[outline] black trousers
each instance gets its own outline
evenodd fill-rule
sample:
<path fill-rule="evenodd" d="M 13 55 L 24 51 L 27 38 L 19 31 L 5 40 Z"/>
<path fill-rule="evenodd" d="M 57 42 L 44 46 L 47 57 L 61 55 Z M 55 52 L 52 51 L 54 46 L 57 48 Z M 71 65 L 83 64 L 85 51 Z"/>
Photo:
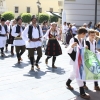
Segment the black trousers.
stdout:
<path fill-rule="evenodd" d="M 53 56 L 52 63 L 52 66 L 54 66 L 56 60 L 56 56 Z M 46 60 L 48 61 L 48 58 L 49 60 L 52 56 L 47 56 Z"/>
<path fill-rule="evenodd" d="M 21 56 L 25 51 L 25 45 L 23 46 L 15 46 L 16 49 L 17 59 L 20 60 Z"/>
<path fill-rule="evenodd" d="M 39 48 L 28 48 L 28 51 L 30 59 L 31 65 L 34 66 L 34 51 L 37 51 L 37 57 L 36 62 L 37 66 L 40 59 L 42 56 L 42 51 L 41 47 L 37 47 Z"/>
<path fill-rule="evenodd" d="M 5 53 L 4 52 L 4 47 L 2 47 L 1 49 L 0 47 L 1 51 L 1 54 Z"/>

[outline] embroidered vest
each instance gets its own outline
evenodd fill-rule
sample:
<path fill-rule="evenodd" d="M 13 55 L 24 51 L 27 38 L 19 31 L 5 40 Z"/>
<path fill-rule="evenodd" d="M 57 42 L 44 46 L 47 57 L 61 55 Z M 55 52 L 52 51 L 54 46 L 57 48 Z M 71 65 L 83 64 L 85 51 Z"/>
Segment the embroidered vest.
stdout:
<path fill-rule="evenodd" d="M 4 30 L 5 28 L 6 33 L 8 33 L 7 30 L 7 25 L 4 25 Z M 2 29 L 1 24 L 0 26 L 0 32 Z"/>
<path fill-rule="evenodd" d="M 68 53 L 68 54 L 74 62 L 76 58 L 76 51 L 73 50 L 71 54 Z M 74 38 L 74 42 L 77 42 L 79 44 L 78 40 L 74 37 L 73 40 Z"/>
<path fill-rule="evenodd" d="M 25 28 L 24 26 L 19 27 L 21 26 L 17 25 L 16 27 L 16 33 L 20 33 L 21 32 L 20 28 L 22 28 L 23 31 Z M 18 37 L 19 37 L 19 36 L 18 35 Z"/>
<path fill-rule="evenodd" d="M 29 39 L 32 39 L 32 35 L 33 27 L 32 25 L 29 25 L 28 36 Z M 35 26 L 37 27 L 39 35 L 39 38 L 41 38 L 40 29 L 39 25 Z"/>
<path fill-rule="evenodd" d="M 85 41 L 85 43 L 88 47 L 89 51 L 90 49 L 90 42 L 86 40 L 85 40 L 81 43 L 83 44 L 84 47 L 84 41 Z M 95 43 L 95 52 L 96 50 L 96 41 Z"/>

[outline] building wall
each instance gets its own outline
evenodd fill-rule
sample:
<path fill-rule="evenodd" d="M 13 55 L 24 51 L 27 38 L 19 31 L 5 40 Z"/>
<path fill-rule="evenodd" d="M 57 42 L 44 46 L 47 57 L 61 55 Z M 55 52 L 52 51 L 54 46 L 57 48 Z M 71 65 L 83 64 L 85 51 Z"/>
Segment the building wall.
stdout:
<path fill-rule="evenodd" d="M 65 0 L 64 4 L 64 8 L 66 12 L 67 16 L 67 22 L 76 23 L 78 25 L 82 25 L 84 23 L 89 23 L 91 20 L 94 24 L 95 14 L 95 0 Z M 97 9 L 98 13 L 98 17 L 97 15 L 98 20 L 96 21 L 100 22 L 100 0 L 98 0 L 98 11 Z"/>
<path fill-rule="evenodd" d="M 17 16 L 22 13 L 26 12 L 27 7 L 30 7 L 31 11 L 31 14 L 34 15 L 35 14 L 36 15 L 38 11 L 37 4 L 36 5 L 37 0 L 6 0 L 6 7 L 7 11 L 11 11 L 14 12 L 15 14 L 15 16 Z M 49 11 L 50 8 L 53 8 L 55 12 L 58 12 L 58 0 L 39 0 L 41 3 L 42 12 L 44 13 L 45 11 Z M 15 13 L 15 10 L 15 6 L 18 6 L 19 8 L 19 13 Z"/>
<path fill-rule="evenodd" d="M 0 0 L 0 14 L 1 14 L 6 11 L 6 1 L 4 0 Z"/>

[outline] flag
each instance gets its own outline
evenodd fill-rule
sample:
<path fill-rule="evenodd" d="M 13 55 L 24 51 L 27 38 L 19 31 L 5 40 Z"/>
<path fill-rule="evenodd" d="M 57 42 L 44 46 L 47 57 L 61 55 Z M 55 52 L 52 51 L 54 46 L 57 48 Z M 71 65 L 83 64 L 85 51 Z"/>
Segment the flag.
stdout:
<path fill-rule="evenodd" d="M 98 56 L 100 59 L 100 54 L 96 54 L 89 50 L 84 48 L 81 48 L 81 49 L 77 47 L 77 51 L 76 55 L 75 66 L 76 71 L 77 75 L 76 73 L 76 78 L 81 79 L 87 81 L 96 81 L 100 80 L 100 61 L 98 60 Z"/>

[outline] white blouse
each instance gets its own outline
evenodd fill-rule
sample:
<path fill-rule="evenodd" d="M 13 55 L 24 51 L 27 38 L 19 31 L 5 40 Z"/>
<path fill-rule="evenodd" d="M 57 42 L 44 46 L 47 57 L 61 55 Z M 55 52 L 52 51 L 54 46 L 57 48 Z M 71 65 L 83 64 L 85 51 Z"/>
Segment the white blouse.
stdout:
<path fill-rule="evenodd" d="M 59 31 L 54 31 L 56 32 L 49 30 L 51 29 L 47 30 L 46 34 L 43 36 L 45 39 L 49 39 L 49 33 L 53 35 L 54 36 L 58 37 L 59 33 Z"/>

